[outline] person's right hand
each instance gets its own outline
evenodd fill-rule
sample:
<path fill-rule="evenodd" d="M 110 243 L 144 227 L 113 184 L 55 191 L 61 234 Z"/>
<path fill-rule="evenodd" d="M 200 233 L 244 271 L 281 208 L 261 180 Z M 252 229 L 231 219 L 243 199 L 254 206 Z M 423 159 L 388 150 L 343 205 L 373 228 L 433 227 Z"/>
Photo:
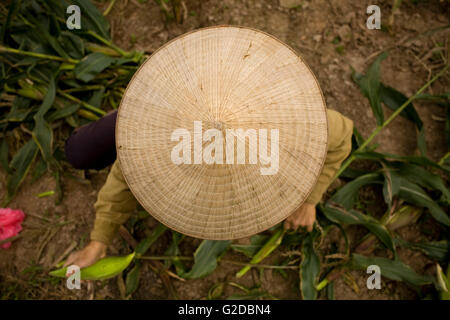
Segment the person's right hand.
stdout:
<path fill-rule="evenodd" d="M 107 245 L 101 242 L 95 241 L 91 241 L 86 247 L 81 250 L 71 253 L 63 266 L 77 265 L 80 269 L 87 267 L 96 263 L 100 259 L 106 256 Z"/>

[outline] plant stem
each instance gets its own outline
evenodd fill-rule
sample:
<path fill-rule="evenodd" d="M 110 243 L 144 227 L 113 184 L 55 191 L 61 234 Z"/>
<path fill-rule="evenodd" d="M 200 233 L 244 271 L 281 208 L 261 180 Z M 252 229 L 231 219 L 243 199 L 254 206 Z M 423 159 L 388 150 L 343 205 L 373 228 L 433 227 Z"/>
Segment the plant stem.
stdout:
<path fill-rule="evenodd" d="M 236 261 L 232 260 L 222 259 L 217 262 L 229 263 L 241 266 L 247 266 L 271 269 L 297 269 L 300 267 L 298 266 L 281 266 L 262 264 L 253 264 Z M 193 257 L 185 256 L 139 256 L 141 257 L 137 257 L 137 259 L 148 260 L 177 260 L 175 259 L 182 260 L 191 261 L 195 259 Z"/>
<path fill-rule="evenodd" d="M 444 165 L 446 159 L 450 157 L 450 152 L 446 152 L 448 153 L 446 154 L 439 160 L 438 164 L 440 165 Z"/>
<path fill-rule="evenodd" d="M 333 181 L 341 175 L 345 170 L 356 158 L 356 153 L 363 151 L 367 146 L 378 134 L 378 133 L 394 120 L 410 103 L 436 80 L 443 75 L 450 65 L 449 63 L 445 67 L 422 87 L 412 96 L 395 111 L 391 115 L 382 125 L 377 126 L 375 130 L 371 134 L 358 149 L 353 152 L 350 156 L 343 164 L 332 180 Z"/>
<path fill-rule="evenodd" d="M 71 63 L 75 64 L 79 62 L 80 61 L 75 59 L 69 58 L 64 58 L 57 56 L 49 55 L 40 53 L 25 51 L 7 47 L 1 46 L 0 47 L 0 52 L 6 52 L 23 55 L 49 60 L 62 61 Z"/>
<path fill-rule="evenodd" d="M 70 100 L 80 104 L 86 109 L 98 114 L 102 115 L 102 116 L 106 114 L 106 112 L 79 99 L 59 89 L 58 88 L 57 92 L 64 97 Z"/>
<path fill-rule="evenodd" d="M 74 88 L 63 90 L 63 91 L 67 93 L 76 92 L 85 91 L 98 90 L 103 88 L 103 86 L 101 85 L 89 85 L 87 86 L 86 86 L 78 88 Z"/>
<path fill-rule="evenodd" d="M 326 277 L 325 279 L 323 279 L 318 285 L 317 283 L 316 290 L 318 291 L 322 290 L 324 288 L 328 285 L 329 281 Z"/>
<path fill-rule="evenodd" d="M 105 39 L 91 30 L 88 30 L 87 33 L 88 34 L 95 38 L 104 44 L 110 47 L 116 51 L 121 55 L 124 56 L 128 55 L 128 53 L 116 46 L 111 42 Z"/>
<path fill-rule="evenodd" d="M 104 12 L 103 15 L 106 16 L 108 15 L 114 5 L 116 1 L 117 0 L 111 0 L 110 3 L 107 8 Z"/>

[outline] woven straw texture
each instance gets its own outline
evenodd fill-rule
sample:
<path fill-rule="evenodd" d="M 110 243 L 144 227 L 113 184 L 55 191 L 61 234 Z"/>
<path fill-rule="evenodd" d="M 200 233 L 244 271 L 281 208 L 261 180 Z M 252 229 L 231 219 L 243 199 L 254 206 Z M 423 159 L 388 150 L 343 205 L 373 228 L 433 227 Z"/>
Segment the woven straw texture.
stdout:
<path fill-rule="evenodd" d="M 156 51 L 138 70 L 129 84 L 120 105 L 116 131 L 116 143 L 119 161 L 125 178 L 132 192 L 143 207 L 160 222 L 181 233 L 204 239 L 232 239 L 245 237 L 268 229 L 286 218 L 305 201 L 318 179 L 327 151 L 327 127 L 326 106 L 317 80 L 302 59 L 288 46 L 264 32 L 242 27 L 219 26 L 198 30 L 185 34 L 171 41 Z M 246 164 L 174 164 L 171 159 L 171 151 L 178 142 L 171 140 L 172 131 L 184 127 L 193 135 L 194 121 L 202 121 L 203 131 L 215 128 L 225 133 L 225 129 L 268 129 L 268 155 L 271 149 L 270 129 L 279 129 L 279 168 L 275 175 L 262 175 L 259 168 L 268 166 L 249 163 L 249 139 L 245 139 L 247 153 Z M 196 152 L 191 138 L 192 160 Z M 212 142 L 203 142 L 204 148 Z"/>

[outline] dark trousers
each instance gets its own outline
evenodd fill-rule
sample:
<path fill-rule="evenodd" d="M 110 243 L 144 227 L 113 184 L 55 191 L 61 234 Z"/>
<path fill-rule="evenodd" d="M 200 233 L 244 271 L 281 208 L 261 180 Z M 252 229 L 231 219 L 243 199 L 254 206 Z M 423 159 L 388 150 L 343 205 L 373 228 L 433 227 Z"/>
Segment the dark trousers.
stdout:
<path fill-rule="evenodd" d="M 112 164 L 116 158 L 115 135 L 115 127 L 117 115 L 117 111 L 114 111 L 97 121 L 76 129 L 67 140 L 65 144 L 65 150 L 66 158 L 73 167 L 77 169 L 91 169 L 100 170 Z"/>

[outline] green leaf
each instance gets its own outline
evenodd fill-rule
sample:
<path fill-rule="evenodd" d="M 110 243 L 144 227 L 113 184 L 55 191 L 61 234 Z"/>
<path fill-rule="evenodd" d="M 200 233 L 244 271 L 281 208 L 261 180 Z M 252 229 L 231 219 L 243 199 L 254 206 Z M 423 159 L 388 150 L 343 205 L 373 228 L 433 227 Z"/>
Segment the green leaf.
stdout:
<path fill-rule="evenodd" d="M 351 267 L 356 269 L 367 270 L 367 267 L 371 265 L 376 265 L 380 267 L 381 275 L 382 276 L 392 280 L 402 281 L 414 286 L 420 286 L 428 284 L 434 284 L 434 278 L 429 275 L 422 275 L 418 274 L 410 267 L 399 260 L 392 260 L 384 258 L 378 257 L 368 257 L 356 254 L 352 254 Z"/>
<path fill-rule="evenodd" d="M 396 172 L 385 167 L 384 162 L 383 165 L 385 168 L 382 172 L 385 178 L 383 184 L 383 196 L 385 200 L 386 204 L 388 204 L 388 210 L 390 210 L 392 205 L 393 198 L 397 196 L 400 190 L 400 178 Z"/>
<path fill-rule="evenodd" d="M 433 94 L 420 93 L 422 94 L 417 95 L 415 99 L 418 100 L 422 100 L 436 102 L 447 102 L 450 98 L 450 91 L 448 91 L 441 94 L 431 95 Z"/>
<path fill-rule="evenodd" d="M 436 263 L 437 273 L 437 282 L 440 293 L 441 300 L 450 300 L 450 275 L 448 271 L 446 276 L 445 275 L 440 265 Z M 447 270 L 450 270 L 450 266 L 449 269 Z"/>
<path fill-rule="evenodd" d="M 223 282 L 219 282 L 219 283 L 214 284 L 208 292 L 208 300 L 213 300 L 220 299 L 223 293 L 223 290 L 225 285 Z"/>
<path fill-rule="evenodd" d="M 45 161 L 49 161 L 52 157 L 53 152 L 52 150 L 53 136 L 53 132 L 49 124 L 45 121 L 44 117 L 47 112 L 51 107 L 55 99 L 56 92 L 55 83 L 53 77 L 51 77 L 48 90 L 46 95 L 38 111 L 34 117 L 35 123 L 35 127 L 32 132 L 33 138 L 38 146 L 41 152 L 42 156 Z"/>
<path fill-rule="evenodd" d="M 93 265 L 80 270 L 80 280 L 104 280 L 112 278 L 116 276 L 126 269 L 134 258 L 135 254 L 134 252 L 126 256 L 114 257 L 107 257 L 100 260 Z M 65 277 L 67 272 L 67 267 L 65 267 L 60 269 L 49 272 L 49 275 L 56 277 Z"/>
<path fill-rule="evenodd" d="M 151 235 L 140 242 L 137 246 L 135 250 L 136 254 L 138 257 L 146 253 L 153 243 L 167 230 L 166 226 L 160 223 L 156 227 L 153 231 Z"/>
<path fill-rule="evenodd" d="M 0 164 L 5 171 L 5 172 L 10 173 L 11 171 L 9 165 L 9 159 L 8 161 L 9 155 L 9 150 L 7 140 L 6 138 L 3 138 L 0 147 Z"/>
<path fill-rule="evenodd" d="M 32 183 L 39 179 L 45 172 L 47 172 L 48 167 L 46 162 L 41 157 L 37 162 L 37 163 L 34 168 L 32 174 Z"/>
<path fill-rule="evenodd" d="M 391 165 L 398 170 L 397 173 L 411 182 L 419 185 L 430 190 L 439 190 L 442 194 L 445 201 L 450 201 L 450 192 L 444 183 L 441 177 L 432 173 L 421 167 L 417 165 L 406 163 L 396 163 Z"/>
<path fill-rule="evenodd" d="M 23 181 L 27 174 L 29 169 L 39 150 L 34 140 L 30 139 L 25 145 L 21 147 L 17 153 L 14 156 L 10 163 L 10 167 L 13 173 L 8 177 L 7 187 L 8 194 L 7 203 L 11 200 L 20 185 Z"/>
<path fill-rule="evenodd" d="M 373 151 L 366 151 L 362 152 L 354 152 L 355 159 L 368 160 L 374 160 L 379 161 L 387 159 L 393 159 L 418 165 L 426 167 L 430 167 L 438 169 L 450 175 L 450 168 L 446 166 L 439 164 L 423 156 L 400 156 L 395 154 L 385 153 L 380 153 Z"/>
<path fill-rule="evenodd" d="M 303 242 L 302 249 L 302 260 L 300 266 L 300 287 L 302 298 L 305 300 L 315 300 L 317 297 L 316 282 L 317 284 L 318 277 L 320 270 L 320 261 L 318 256 L 314 248 L 314 238 L 316 237 L 309 233 Z"/>
<path fill-rule="evenodd" d="M 52 157 L 53 151 L 52 152 L 53 137 L 53 133 L 51 127 L 44 119 L 40 118 L 36 120 L 35 127 L 32 132 L 33 138 L 37 144 L 45 161 L 49 161 Z"/>
<path fill-rule="evenodd" d="M 27 10 L 22 12 L 25 16 L 27 20 L 31 21 L 34 25 L 34 30 L 31 32 L 36 32 L 38 36 L 38 42 L 44 43 L 50 46 L 60 57 L 68 59 L 69 57 L 64 49 L 56 38 L 50 34 L 49 30 L 50 28 L 50 22 L 49 17 L 44 15 L 39 15 L 37 18 L 31 11 Z"/>
<path fill-rule="evenodd" d="M 189 272 L 184 275 L 185 278 L 190 279 L 202 278 L 213 272 L 217 266 L 217 262 L 220 258 L 225 252 L 228 248 L 232 241 L 227 240 L 223 241 L 207 240 L 203 240 L 199 247 L 197 249 L 194 254 L 194 264 L 192 268 Z"/>
<path fill-rule="evenodd" d="M 405 200 L 410 203 L 422 207 L 427 207 L 433 217 L 439 222 L 447 226 L 450 226 L 450 219 L 447 214 L 443 211 L 437 203 L 431 199 L 423 189 L 419 186 L 407 180 L 402 178 L 401 181 L 399 196 L 400 198 Z"/>
<path fill-rule="evenodd" d="M 328 300 L 335 300 L 334 289 L 334 282 L 332 282 L 327 285 L 327 296 Z"/>
<path fill-rule="evenodd" d="M 172 230 L 172 241 L 171 243 L 164 253 L 164 255 L 169 256 L 178 256 L 180 253 L 179 246 L 180 242 L 184 239 L 184 235 Z M 164 263 L 166 267 L 167 268 L 171 268 L 170 267 L 173 263 L 176 269 L 177 273 L 178 274 L 182 274 L 185 272 L 185 268 L 180 259 L 174 258 L 176 259 L 170 260 L 166 260 Z"/>
<path fill-rule="evenodd" d="M 115 61 L 115 58 L 110 57 L 101 53 L 92 53 L 83 58 L 75 67 L 74 71 L 76 78 L 85 82 L 88 82 L 95 78 L 95 76 L 101 72 L 109 66 Z"/>
<path fill-rule="evenodd" d="M 378 56 L 369 68 L 365 76 L 356 72 L 353 72 L 352 77 L 356 84 L 357 83 L 360 88 L 361 92 L 368 98 L 378 126 L 382 125 L 384 121 L 384 116 L 381 104 L 380 93 L 380 83 L 379 78 L 381 61 L 385 59 L 389 55 L 385 52 Z"/>
<path fill-rule="evenodd" d="M 56 110 L 51 113 L 47 118 L 47 119 L 49 122 L 53 122 L 60 119 L 65 118 L 73 114 L 77 111 L 79 110 L 80 106 L 79 104 L 72 104 L 60 109 Z"/>
<path fill-rule="evenodd" d="M 95 91 L 92 95 L 88 102 L 89 104 L 99 108 L 101 107 L 101 103 L 103 99 L 105 88 L 103 87 L 100 89 Z"/>
<path fill-rule="evenodd" d="M 430 241 L 412 242 L 406 241 L 402 239 L 396 239 L 396 243 L 401 246 L 415 250 L 421 251 L 430 258 L 436 261 L 444 262 L 444 263 L 450 260 L 450 242 L 446 240 L 436 241 Z"/>
<path fill-rule="evenodd" d="M 21 5 L 22 0 L 14 0 L 9 3 L 8 15 L 7 13 L 6 21 L 3 24 L 1 30 L 0 39 L 0 43 L 5 43 L 5 36 L 7 31 L 10 32 L 10 26 L 14 16 L 17 12 Z"/>
<path fill-rule="evenodd" d="M 127 273 L 125 284 L 126 290 L 126 296 L 130 295 L 131 294 L 136 291 L 139 285 L 140 270 L 141 266 L 138 260 L 136 263 L 134 267 Z"/>
<path fill-rule="evenodd" d="M 368 184 L 382 184 L 382 176 L 378 173 L 370 173 L 359 177 L 352 181 L 348 183 L 340 189 L 332 196 L 330 200 L 339 204 L 347 209 L 351 209 L 354 205 L 358 197 L 358 192 L 360 188 Z"/>
<path fill-rule="evenodd" d="M 34 109 L 30 106 L 31 104 L 31 100 L 27 98 L 20 96 L 16 96 L 13 103 L 12 107 L 5 120 L 11 122 L 23 122 L 33 110 Z"/>
<path fill-rule="evenodd" d="M 352 139 L 354 139 L 354 144 L 355 144 L 352 149 L 355 150 L 359 148 L 364 142 L 364 138 L 362 136 L 356 128 L 353 129 L 353 134 Z"/>
<path fill-rule="evenodd" d="M 94 30 L 98 34 L 104 38 L 110 40 L 109 24 L 105 17 L 98 10 L 91 1 L 87 0 L 73 0 L 71 4 L 77 4 L 81 9 L 81 14 L 82 18 L 81 25 L 82 30 Z"/>
<path fill-rule="evenodd" d="M 394 231 L 400 228 L 416 223 L 418 219 L 419 219 L 423 212 L 423 208 L 416 207 L 407 205 L 403 205 L 394 212 L 395 213 L 390 214 L 390 211 L 386 213 L 382 220 L 382 224 L 386 226 L 390 231 Z"/>
<path fill-rule="evenodd" d="M 382 84 L 380 86 L 380 94 L 381 100 L 386 106 L 395 111 L 403 105 L 408 99 L 405 95 L 393 88 Z M 412 103 L 411 103 L 399 114 L 406 118 L 415 123 L 416 126 L 419 133 L 418 139 L 418 143 L 419 149 L 422 155 L 426 155 L 425 127 L 424 129 L 423 123 L 414 107 Z"/>
<path fill-rule="evenodd" d="M 278 247 L 281 243 L 283 239 L 285 232 L 285 228 L 281 227 L 274 233 L 264 245 L 253 257 L 250 262 L 250 264 L 256 264 L 260 262 L 265 258 Z M 244 266 L 236 275 L 236 277 L 239 278 L 246 274 L 251 268 L 251 266 Z"/>
<path fill-rule="evenodd" d="M 251 243 L 247 245 L 243 244 L 232 244 L 231 247 L 234 251 L 240 252 L 244 254 L 248 257 L 250 258 L 254 256 L 263 246 L 269 237 L 266 235 L 257 234 L 257 235 L 252 236 L 250 240 Z"/>
<path fill-rule="evenodd" d="M 379 221 L 372 217 L 355 210 L 347 210 L 344 208 L 337 207 L 331 204 L 332 203 L 328 203 L 324 206 L 320 206 L 321 211 L 323 212 L 328 219 L 335 223 L 340 224 L 350 224 L 361 225 L 365 227 L 372 233 L 388 248 L 395 253 L 395 248 L 392 237 L 386 227 L 379 222 Z"/>
<path fill-rule="evenodd" d="M 84 54 L 84 43 L 82 39 L 78 36 L 72 32 L 68 31 L 63 31 L 58 39 L 62 46 L 71 58 L 78 59 L 79 59 L 83 58 Z"/>

